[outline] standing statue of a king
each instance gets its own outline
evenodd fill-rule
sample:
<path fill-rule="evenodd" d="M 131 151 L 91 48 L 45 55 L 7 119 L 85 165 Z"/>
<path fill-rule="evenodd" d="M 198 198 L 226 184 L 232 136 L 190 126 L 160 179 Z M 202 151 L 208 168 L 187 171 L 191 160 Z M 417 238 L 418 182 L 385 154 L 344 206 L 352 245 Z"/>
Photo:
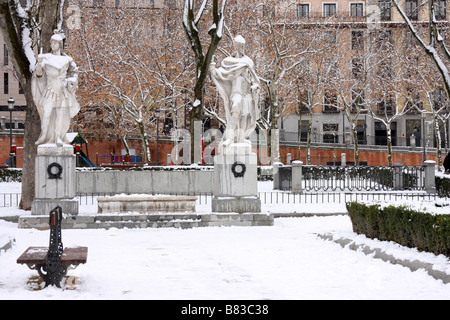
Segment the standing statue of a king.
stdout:
<path fill-rule="evenodd" d="M 247 145 L 246 150 L 251 150 L 251 142 L 248 138 L 256 126 L 256 122 L 260 117 L 259 97 L 260 93 L 259 79 L 256 73 L 253 61 L 244 53 L 245 45 L 245 40 L 242 36 L 238 36 L 233 40 L 234 51 L 231 57 L 224 58 L 219 68 L 215 68 L 215 63 L 211 63 L 210 72 L 212 78 L 224 102 L 226 118 L 226 129 L 219 147 L 219 154 L 227 153 L 227 147 L 231 147 L 232 144 L 242 144 Z"/>

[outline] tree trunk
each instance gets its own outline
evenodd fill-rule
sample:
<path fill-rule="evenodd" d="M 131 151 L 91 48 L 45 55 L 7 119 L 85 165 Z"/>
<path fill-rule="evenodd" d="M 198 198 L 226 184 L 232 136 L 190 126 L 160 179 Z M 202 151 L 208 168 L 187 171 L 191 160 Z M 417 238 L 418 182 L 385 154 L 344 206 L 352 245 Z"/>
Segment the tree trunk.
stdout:
<path fill-rule="evenodd" d="M 14 67 L 15 72 L 21 84 L 24 91 L 27 104 L 27 108 L 25 118 L 25 127 L 23 153 L 22 191 L 19 207 L 25 210 L 30 210 L 32 202 L 35 196 L 35 160 L 37 149 L 35 143 L 41 131 L 40 124 L 40 118 L 33 99 L 31 91 L 31 81 L 32 75 L 30 69 L 30 62 L 25 52 L 24 42 L 28 40 L 22 38 L 24 29 L 29 29 L 32 37 L 36 31 L 32 30 L 32 26 L 39 26 L 40 37 L 40 47 L 47 52 L 50 48 L 50 38 L 56 28 L 60 10 L 60 0 L 40 0 L 38 9 L 33 7 L 34 11 L 29 13 L 26 17 L 20 15 L 16 12 L 16 1 L 0 0 L 0 29 Z"/>
<path fill-rule="evenodd" d="M 35 197 L 35 159 L 37 152 L 37 147 L 35 144 L 41 132 L 40 121 L 40 117 L 32 99 L 31 90 L 31 86 L 28 82 L 27 85 L 23 87 L 27 102 L 27 107 L 25 119 L 25 126 L 23 152 L 22 188 L 21 199 L 19 207 L 24 210 L 31 210 L 31 204 Z"/>
<path fill-rule="evenodd" d="M 392 154 L 392 138 L 390 126 L 390 122 L 388 127 L 387 125 L 387 143 L 388 161 L 388 165 L 391 166 L 393 165 Z"/>
<path fill-rule="evenodd" d="M 196 59 L 196 81 L 194 89 L 194 103 L 190 112 L 190 123 L 191 145 L 191 161 L 194 162 L 194 125 L 195 121 L 203 121 L 204 88 L 206 81 L 210 64 L 221 39 L 222 35 L 222 31 L 218 32 L 219 25 L 223 25 L 223 11 L 225 7 L 226 0 L 223 0 L 221 9 L 218 0 L 212 0 L 212 21 L 214 28 L 212 26 L 208 31 L 211 40 L 208 48 L 206 54 L 204 54 L 198 27 L 200 20 L 196 20 L 197 15 L 200 18 L 206 8 L 201 8 L 197 14 L 194 14 L 194 9 L 191 2 L 185 1 L 183 27 Z"/>
<path fill-rule="evenodd" d="M 436 147 L 437 167 L 439 172 L 441 171 L 442 163 L 442 158 L 441 139 L 440 130 L 439 125 L 438 118 L 434 116 L 433 119 L 434 124 L 435 128 Z"/>
<path fill-rule="evenodd" d="M 269 98 L 270 104 L 270 130 L 268 139 L 268 154 L 270 155 L 271 163 L 280 161 L 279 146 L 279 134 L 273 137 L 274 132 L 279 129 L 278 128 L 279 110 L 277 94 L 276 86 L 272 81 L 268 85 Z"/>
<path fill-rule="evenodd" d="M 141 138 L 142 154 L 142 162 L 146 162 L 151 161 L 150 155 L 149 151 L 148 140 L 146 136 L 145 127 L 143 123 L 143 121 L 137 121 L 137 124 L 139 129 L 139 133 Z M 158 121 L 159 121 L 159 119 L 155 120 Z M 155 151 L 158 152 L 158 150 Z"/>
<path fill-rule="evenodd" d="M 309 165 L 311 164 L 311 150 L 312 124 L 312 112 L 310 112 L 309 114 L 308 125 L 307 138 L 307 142 L 306 153 L 307 151 L 306 160 L 306 164 Z"/>
<path fill-rule="evenodd" d="M 359 166 L 359 145 L 358 141 L 357 132 L 353 125 L 352 132 L 354 143 L 354 162 L 355 166 Z"/>
<path fill-rule="evenodd" d="M 194 90 L 194 103 L 192 108 L 189 113 L 190 119 L 190 123 L 189 132 L 191 137 L 190 142 L 191 144 L 190 151 L 191 149 L 190 158 L 191 163 L 194 163 L 195 156 L 194 154 L 196 151 L 194 146 L 196 138 L 194 136 L 195 132 L 194 128 L 194 124 L 197 120 L 203 122 L 204 110 L 203 104 L 204 98 L 204 86 L 206 82 L 206 76 L 203 78 L 198 78 Z M 209 68 L 209 63 L 208 66 Z"/>
<path fill-rule="evenodd" d="M 126 135 L 123 135 L 122 137 L 122 135 L 119 137 L 122 143 L 122 144 L 124 147 L 127 154 L 130 154 L 130 151 L 127 140 L 126 139 Z"/>

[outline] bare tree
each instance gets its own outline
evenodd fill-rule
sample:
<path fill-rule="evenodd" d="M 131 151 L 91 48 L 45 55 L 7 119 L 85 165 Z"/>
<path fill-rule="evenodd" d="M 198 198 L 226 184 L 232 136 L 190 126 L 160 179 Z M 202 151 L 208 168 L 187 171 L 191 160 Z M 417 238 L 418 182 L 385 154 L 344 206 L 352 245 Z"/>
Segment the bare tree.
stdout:
<path fill-rule="evenodd" d="M 387 141 L 387 159 L 390 166 L 393 164 L 392 153 L 392 132 L 391 127 L 393 123 L 402 117 L 413 108 L 413 104 L 409 103 L 414 98 L 414 93 L 407 90 L 410 77 L 408 75 L 409 69 L 404 67 L 408 63 L 404 55 L 402 43 L 395 43 L 389 32 L 387 33 L 383 30 L 378 30 L 371 35 L 370 40 L 371 48 L 369 49 L 373 54 L 373 71 L 370 78 L 370 92 L 367 96 L 368 105 L 370 106 L 369 111 L 374 120 L 381 122 L 386 127 Z"/>
<path fill-rule="evenodd" d="M 10 53 L 10 57 L 12 61 L 16 75 L 23 88 L 27 104 L 25 120 L 24 151 L 23 166 L 22 189 L 20 207 L 25 210 L 30 210 L 32 201 L 34 200 L 35 194 L 34 186 L 35 158 L 37 151 L 35 143 L 41 131 L 40 124 L 40 118 L 33 100 L 31 92 L 31 82 L 32 72 L 36 63 L 35 54 L 38 48 L 42 48 L 46 53 L 50 48 L 50 39 L 55 29 L 60 29 L 62 22 L 62 18 L 60 15 L 65 0 L 42 0 L 38 1 L 28 0 L 24 8 L 18 0 L 0 0 L 0 28 L 7 48 Z"/>
<path fill-rule="evenodd" d="M 227 0 L 222 0 L 220 5 L 219 0 L 211 0 L 211 5 L 208 0 L 202 0 L 198 2 L 194 0 L 184 0 L 184 8 L 182 21 L 184 30 L 191 48 L 194 54 L 195 60 L 195 83 L 193 92 L 194 96 L 194 100 L 190 114 L 190 132 L 192 137 L 194 133 L 194 121 L 203 121 L 204 109 L 204 90 L 207 79 L 209 67 L 223 35 L 224 27 L 224 12 Z M 203 43 L 204 34 L 200 30 L 209 22 L 201 20 L 207 13 L 211 13 L 210 24 L 206 25 L 208 34 L 210 38 L 209 44 L 205 50 L 206 46 Z M 192 149 L 193 150 L 195 139 L 191 139 Z M 192 160 L 194 160 L 194 154 L 192 154 Z"/>
<path fill-rule="evenodd" d="M 439 29 L 438 20 L 436 19 L 437 3 L 433 0 L 428 0 L 428 22 L 429 26 L 428 39 L 428 43 L 424 38 L 403 9 L 398 0 L 391 0 L 405 22 L 412 35 L 423 50 L 430 58 L 433 61 L 442 77 L 445 89 L 448 95 L 450 96 L 450 76 L 446 64 L 450 63 L 450 54 L 445 44 L 445 40 L 442 35 Z"/>
<path fill-rule="evenodd" d="M 306 152 L 306 164 L 310 164 L 311 159 L 312 127 L 314 113 L 316 107 L 323 107 L 323 102 L 322 95 L 326 88 L 330 86 L 331 80 L 336 70 L 335 67 L 339 56 L 336 45 L 337 41 L 335 31 L 329 30 L 325 27 L 317 26 L 317 28 L 300 30 L 298 36 L 299 43 L 303 41 L 312 44 L 311 51 L 302 62 L 297 66 L 293 72 L 297 77 L 290 82 L 291 94 L 294 98 L 294 111 L 291 107 L 287 112 L 298 112 L 301 118 L 304 113 L 307 117 Z M 301 125 L 298 129 L 301 130 Z"/>
<path fill-rule="evenodd" d="M 268 153 L 272 161 L 279 161 L 279 152 L 278 121 L 284 110 L 288 110 L 292 100 L 290 96 L 291 90 L 290 83 L 296 78 L 294 72 L 305 59 L 315 41 L 311 38 L 311 42 L 299 41 L 298 34 L 300 27 L 291 27 L 292 18 L 291 13 L 295 11 L 295 3 L 290 1 L 283 3 L 273 0 L 265 0 L 261 1 L 251 1 L 241 5 L 241 14 L 248 17 L 246 30 L 238 30 L 250 39 L 248 47 L 256 57 L 256 61 L 260 80 L 266 89 L 263 112 L 258 124 L 267 134 Z"/>
<path fill-rule="evenodd" d="M 85 10 L 84 15 L 89 17 L 82 25 L 78 38 L 82 39 L 82 46 L 71 48 L 80 56 L 87 56 L 86 63 L 80 65 L 83 77 L 91 79 L 95 86 L 81 89 L 81 94 L 84 105 L 94 105 L 105 110 L 102 114 L 104 118 L 108 117 L 104 127 L 105 134 L 111 134 L 110 123 L 120 124 L 120 131 L 115 131 L 125 144 L 124 135 L 126 125 L 134 127 L 134 133 L 140 137 L 142 148 L 142 162 L 151 161 L 149 143 L 156 137 L 157 121 L 155 114 L 156 108 L 167 114 L 176 112 L 176 101 L 180 98 L 187 83 L 186 77 L 188 68 L 193 64 L 185 55 L 186 49 L 179 36 L 182 27 L 176 24 L 175 13 L 172 9 L 151 10 L 153 9 L 134 10 L 129 8 L 102 8 L 95 11 Z M 100 17 L 101 25 L 97 25 Z"/>

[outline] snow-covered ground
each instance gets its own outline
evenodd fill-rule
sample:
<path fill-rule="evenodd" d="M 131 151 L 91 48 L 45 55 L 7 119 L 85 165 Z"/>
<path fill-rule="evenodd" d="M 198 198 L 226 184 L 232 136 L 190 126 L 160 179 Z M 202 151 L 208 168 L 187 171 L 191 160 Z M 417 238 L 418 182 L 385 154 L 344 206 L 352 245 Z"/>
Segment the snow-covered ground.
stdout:
<path fill-rule="evenodd" d="M 333 242 L 321 239 L 316 235 L 329 233 L 376 246 L 401 259 L 416 259 L 434 264 L 436 269 L 450 273 L 450 259 L 400 246 L 394 243 L 369 239 L 353 233 L 349 217 L 345 215 L 335 216 L 292 218 L 277 218 L 273 227 L 220 227 L 185 229 L 126 229 L 94 230 L 63 230 L 62 239 L 65 247 L 81 245 L 89 248 L 87 263 L 67 273 L 78 281 L 74 289 L 40 288 L 36 278 L 37 272 L 15 262 L 28 246 L 48 246 L 49 232 L 32 229 L 18 229 L 17 224 L 0 220 L 0 238 L 12 237 L 16 240 L 11 249 L 0 253 L 0 299 L 188 299 L 226 300 L 248 299 L 450 299 L 450 285 L 434 279 L 423 270 L 412 272 L 409 268 L 384 262 L 362 252 L 344 248 Z M 289 204 L 291 210 L 301 211 L 302 207 L 319 212 L 325 210 L 323 204 Z M 0 192 L 13 192 L 16 187 L 20 192 L 20 184 L 0 184 Z M 8 213 L 29 214 L 14 208 L 1 208 L 0 216 Z M 84 214 L 92 214 L 95 206 L 82 206 Z M 277 209 L 285 211 L 288 206 L 278 205 Z M 200 210 L 206 210 L 204 205 Z"/>

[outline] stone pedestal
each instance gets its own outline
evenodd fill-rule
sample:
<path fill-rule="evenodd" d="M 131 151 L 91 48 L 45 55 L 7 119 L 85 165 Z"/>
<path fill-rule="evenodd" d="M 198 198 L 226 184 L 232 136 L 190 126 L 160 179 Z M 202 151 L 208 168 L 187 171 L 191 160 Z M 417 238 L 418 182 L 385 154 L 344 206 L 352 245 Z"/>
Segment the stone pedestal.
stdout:
<path fill-rule="evenodd" d="M 214 158 L 214 196 L 212 202 L 212 212 L 236 212 L 240 213 L 251 212 L 261 212 L 261 207 L 260 200 L 257 196 L 257 158 L 256 154 L 251 152 L 251 147 L 246 144 L 234 144 L 226 148 L 224 153 Z"/>
<path fill-rule="evenodd" d="M 212 200 L 212 212 L 221 212 L 226 213 L 224 212 L 247 213 L 261 213 L 261 202 L 259 198 L 255 197 L 218 197 L 214 196 Z"/>
<path fill-rule="evenodd" d="M 76 157 L 73 152 L 73 146 L 69 145 L 65 145 L 58 147 L 52 144 L 46 145 L 39 145 L 35 162 L 35 200 L 33 201 L 31 211 L 32 215 L 48 215 L 51 210 L 57 206 L 61 206 L 63 213 L 65 214 L 78 215 L 78 202 L 75 198 L 76 196 L 76 176 L 75 172 L 76 164 Z"/>

